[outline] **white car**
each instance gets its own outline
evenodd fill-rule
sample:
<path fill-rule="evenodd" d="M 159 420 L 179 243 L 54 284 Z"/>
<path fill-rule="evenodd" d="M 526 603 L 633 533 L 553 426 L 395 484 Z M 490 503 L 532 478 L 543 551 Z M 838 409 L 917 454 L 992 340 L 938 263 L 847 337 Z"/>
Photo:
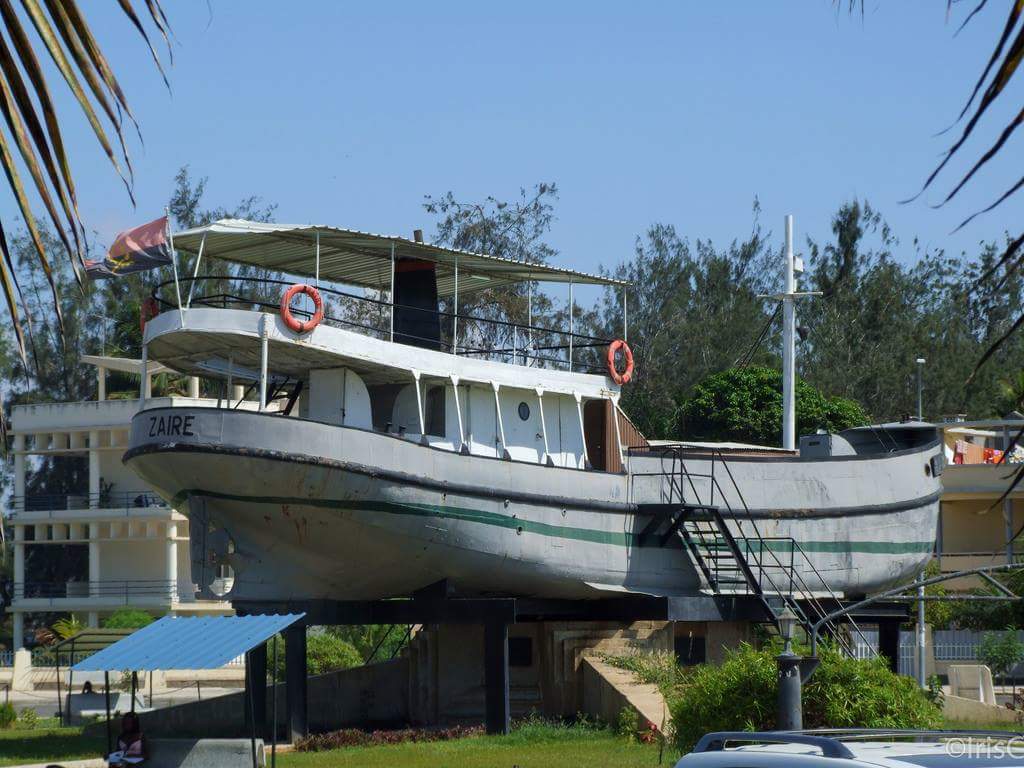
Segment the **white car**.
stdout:
<path fill-rule="evenodd" d="M 706 734 L 689 754 L 682 756 L 675 768 L 987 768 L 1024 767 L 1024 733 L 980 731 L 925 731 L 853 729 L 791 732 L 719 732 Z"/>

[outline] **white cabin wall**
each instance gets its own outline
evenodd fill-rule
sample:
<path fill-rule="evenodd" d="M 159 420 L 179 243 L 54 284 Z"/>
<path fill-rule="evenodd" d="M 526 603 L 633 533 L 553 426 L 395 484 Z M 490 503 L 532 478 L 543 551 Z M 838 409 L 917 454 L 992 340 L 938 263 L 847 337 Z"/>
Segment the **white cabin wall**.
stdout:
<path fill-rule="evenodd" d="M 309 392 L 305 399 L 308 401 L 308 418 L 327 423 L 368 429 L 372 428 L 370 400 L 368 391 L 365 384 L 357 374 L 350 370 L 340 368 L 310 371 Z"/>
<path fill-rule="evenodd" d="M 482 456 L 500 456 L 495 404 L 493 390 L 489 387 L 471 386 L 464 389 L 468 394 L 463 412 L 467 433 L 467 440 L 472 454 Z"/>
<path fill-rule="evenodd" d="M 536 395 L 533 390 L 502 388 L 500 392 L 501 412 L 507 444 L 506 448 L 513 459 L 522 461 L 539 462 L 543 453 L 543 439 L 537 435 L 541 433 L 541 425 Z M 525 422 L 519 415 L 519 403 L 526 403 L 529 413 Z"/>
<path fill-rule="evenodd" d="M 549 425 L 549 442 L 555 466 L 580 468 L 584 468 L 583 451 L 583 441 L 575 399 L 571 396 L 545 394 L 545 418 Z"/>

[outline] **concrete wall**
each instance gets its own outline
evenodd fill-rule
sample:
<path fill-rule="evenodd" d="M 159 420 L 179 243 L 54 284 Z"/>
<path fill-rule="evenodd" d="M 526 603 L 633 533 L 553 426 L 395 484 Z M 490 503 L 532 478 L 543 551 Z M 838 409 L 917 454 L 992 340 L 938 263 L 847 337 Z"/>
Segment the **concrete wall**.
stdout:
<path fill-rule="evenodd" d="M 510 704 L 512 717 L 522 717 L 535 710 L 549 716 L 572 716 L 583 710 L 582 664 L 584 656 L 595 653 L 624 653 L 634 650 L 672 651 L 671 625 L 666 622 L 638 622 L 628 625 L 610 622 L 547 622 L 514 625 L 509 628 L 510 645 L 527 638 L 532 646 L 530 663 L 524 666 L 510 665 Z M 481 721 L 484 709 L 483 629 L 473 625 L 430 626 L 416 635 L 410 644 L 409 710 L 412 722 L 419 724 L 437 724 Z"/>
<path fill-rule="evenodd" d="M 640 729 L 645 731 L 647 722 L 661 732 L 670 731 L 671 715 L 666 702 L 656 685 L 639 683 L 631 672 L 614 667 L 595 657 L 588 657 L 583 660 L 582 671 L 582 711 L 605 723 L 616 725 L 621 712 L 625 709 L 637 712 Z"/>
<path fill-rule="evenodd" d="M 309 724 L 312 731 L 323 731 L 358 725 L 393 725 L 408 722 L 408 662 L 405 658 L 312 677 L 308 680 L 308 706 Z M 151 737 L 222 738 L 247 736 L 244 707 L 245 695 L 240 692 L 143 713 L 140 718 L 142 730 Z M 278 722 L 282 730 L 287 722 L 285 687 L 281 682 L 278 686 Z M 271 719 L 273 691 L 268 685 L 268 723 Z"/>

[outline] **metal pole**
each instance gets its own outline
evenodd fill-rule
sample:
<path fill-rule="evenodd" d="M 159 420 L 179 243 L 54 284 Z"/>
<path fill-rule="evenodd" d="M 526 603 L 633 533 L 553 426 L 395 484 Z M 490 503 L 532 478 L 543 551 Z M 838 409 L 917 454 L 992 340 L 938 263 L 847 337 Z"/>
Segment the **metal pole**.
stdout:
<path fill-rule="evenodd" d="M 228 355 L 228 366 L 226 386 L 227 388 L 227 398 L 228 409 L 232 408 L 233 380 L 233 355 Z"/>
<path fill-rule="evenodd" d="M 785 218 L 785 250 L 783 316 L 783 449 L 795 450 L 795 323 L 795 286 L 793 239 L 793 216 L 788 214 Z"/>
<path fill-rule="evenodd" d="M 278 692 L 277 688 L 278 680 L 277 672 L 278 668 L 278 650 L 277 635 L 275 634 L 272 641 L 273 651 L 272 683 L 272 696 L 273 694 L 272 709 L 271 746 L 271 768 L 276 768 L 276 751 L 278 724 L 278 717 L 277 704 Z"/>
<path fill-rule="evenodd" d="M 923 421 L 922 376 L 923 365 L 927 361 L 923 358 L 916 358 L 917 374 L 917 418 L 919 422 Z"/>
<path fill-rule="evenodd" d="M 111 716 L 110 705 L 110 695 L 109 672 L 104 670 L 104 689 L 105 697 L 106 721 L 107 755 L 111 755 L 112 750 Z"/>
<path fill-rule="evenodd" d="M 195 264 L 186 304 L 186 308 L 190 308 L 199 268 L 205 245 L 207 234 L 206 232 L 203 233 Z"/>
<path fill-rule="evenodd" d="M 394 342 L 394 325 L 395 303 L 395 246 L 392 241 L 391 248 L 391 267 L 390 290 L 389 299 L 391 308 L 390 317 L 390 341 Z"/>
<path fill-rule="evenodd" d="M 925 603 L 924 599 L 925 589 L 923 582 L 926 574 L 922 571 L 919 576 L 920 583 L 917 589 L 917 593 L 919 598 L 917 608 L 917 676 L 919 685 L 923 688 L 927 686 L 926 663 L 926 636 L 925 613 Z"/>
<path fill-rule="evenodd" d="M 528 283 L 528 311 L 527 334 L 527 348 L 524 352 L 525 364 L 529 366 L 532 361 L 532 340 L 532 279 Z"/>
<path fill-rule="evenodd" d="M 454 270 L 454 303 L 453 326 L 453 354 L 458 355 L 458 299 L 459 277 L 459 268 L 458 259 L 456 256 Z"/>
<path fill-rule="evenodd" d="M 569 371 L 572 372 L 573 360 L 573 285 L 572 279 L 569 282 L 569 320 L 568 324 L 569 332 Z"/>
<path fill-rule="evenodd" d="M 623 299 L 622 303 L 623 311 L 623 341 L 628 341 L 628 325 L 627 288 L 623 285 Z"/>
<path fill-rule="evenodd" d="M 320 257 L 320 233 L 317 229 L 316 233 L 315 260 L 315 284 L 318 289 L 319 287 L 319 279 Z"/>
<path fill-rule="evenodd" d="M 252 764 L 252 768 L 258 768 L 257 762 L 256 745 L 256 736 L 255 705 L 254 701 L 255 695 L 255 680 L 253 680 L 251 659 L 250 659 L 251 651 L 247 651 L 244 658 L 246 691 L 249 705 L 250 741 Z"/>
<path fill-rule="evenodd" d="M 165 208 L 165 214 L 167 218 L 166 228 L 171 257 L 173 272 L 181 326 L 184 327 L 185 322 L 184 317 L 184 311 L 182 305 L 179 279 L 176 255 L 173 242 L 173 235 L 171 231 L 169 208 Z"/>
<path fill-rule="evenodd" d="M 141 356 L 140 379 L 140 410 L 145 407 L 147 394 L 148 364 L 148 345 L 144 342 L 142 346 Z"/>
<path fill-rule="evenodd" d="M 266 409 L 267 401 L 268 367 L 268 339 L 269 331 L 267 325 L 267 314 L 261 315 L 261 362 L 259 386 L 259 405 L 258 409 L 262 412 Z"/>

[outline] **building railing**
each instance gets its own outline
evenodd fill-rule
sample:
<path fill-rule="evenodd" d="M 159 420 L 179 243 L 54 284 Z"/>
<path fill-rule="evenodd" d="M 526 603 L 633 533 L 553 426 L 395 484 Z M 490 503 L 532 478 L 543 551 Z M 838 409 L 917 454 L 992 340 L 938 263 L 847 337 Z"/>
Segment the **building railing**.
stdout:
<path fill-rule="evenodd" d="M 452 312 L 400 304 L 320 286 L 318 290 L 325 297 L 323 323 L 375 337 L 429 346 L 458 355 L 551 368 L 605 374 L 604 352 L 611 340 L 576 332 L 566 314 L 569 331 L 536 324 L 531 315 L 525 324 L 456 311 Z M 183 295 L 188 285 L 189 305 L 278 313 L 280 296 L 294 282 L 267 278 L 250 278 L 204 275 L 180 280 Z M 408 328 L 396 329 L 392 316 L 394 309 L 439 325 L 440 338 L 418 337 Z M 154 288 L 152 295 L 163 310 L 178 309 L 172 281 L 168 281 Z M 293 307 L 292 315 L 308 320 L 313 312 Z"/>
<path fill-rule="evenodd" d="M 14 663 L 14 650 L 0 650 L 0 667 L 12 667 Z"/>
<path fill-rule="evenodd" d="M 96 509 L 107 511 L 120 511 L 129 516 L 132 510 L 153 508 L 170 509 L 169 505 L 154 492 L 147 490 L 114 491 L 95 494 L 83 493 L 31 494 L 9 497 L 7 504 L 8 509 L 17 511 L 58 513 L 75 510 Z"/>
<path fill-rule="evenodd" d="M 37 581 L 15 582 L 13 586 L 13 600 L 68 600 L 97 599 L 107 603 L 117 603 L 127 605 L 135 603 L 156 601 L 163 602 L 190 601 L 194 599 L 194 593 L 180 591 L 178 582 L 166 580 L 101 580 L 99 581 L 65 581 L 53 582 Z"/>

